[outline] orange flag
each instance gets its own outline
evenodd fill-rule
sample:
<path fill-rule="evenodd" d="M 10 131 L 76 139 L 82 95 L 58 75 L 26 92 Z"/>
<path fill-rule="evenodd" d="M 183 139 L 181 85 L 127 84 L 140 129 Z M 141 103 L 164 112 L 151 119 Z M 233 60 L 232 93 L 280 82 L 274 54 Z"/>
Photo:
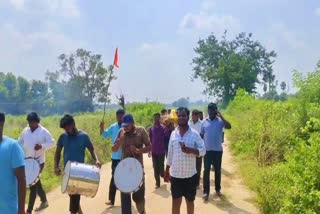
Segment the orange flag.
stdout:
<path fill-rule="evenodd" d="M 119 68 L 118 61 L 118 48 L 116 48 L 114 59 L 113 67 L 114 65 L 115 67 Z"/>

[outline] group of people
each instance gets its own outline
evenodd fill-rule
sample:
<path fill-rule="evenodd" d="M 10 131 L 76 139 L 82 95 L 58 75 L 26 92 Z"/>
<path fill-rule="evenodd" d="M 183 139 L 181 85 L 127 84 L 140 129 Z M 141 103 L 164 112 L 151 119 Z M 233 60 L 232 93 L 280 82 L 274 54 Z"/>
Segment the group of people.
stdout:
<path fill-rule="evenodd" d="M 161 188 L 161 177 L 166 182 L 171 182 L 172 208 L 172 214 L 179 214 L 183 196 L 186 200 L 188 214 L 194 213 L 194 203 L 196 192 L 200 185 L 202 163 L 204 159 L 203 186 L 203 199 L 208 201 L 210 192 L 210 167 L 214 165 L 215 177 L 215 188 L 217 195 L 221 197 L 221 173 L 223 130 L 231 128 L 231 124 L 226 120 L 218 110 L 216 104 L 210 103 L 208 107 L 208 117 L 201 120 L 201 112 L 193 109 L 191 119 L 189 108 L 181 107 L 176 110 L 177 118 L 176 125 L 170 120 L 166 111 L 153 114 L 153 126 L 147 130 L 143 127 L 136 125 L 133 116 L 120 109 L 115 113 L 117 121 L 106 129 L 104 122 L 100 122 L 100 135 L 104 138 L 111 138 L 112 142 L 111 170 L 112 176 L 110 181 L 107 205 L 114 206 L 117 188 L 113 176 L 116 168 L 120 161 L 129 157 L 137 159 L 143 167 L 143 154 L 148 154 L 153 163 L 155 183 L 155 188 Z M 36 212 L 49 206 L 40 179 L 30 187 L 30 193 L 27 211 L 25 212 L 25 202 L 26 186 L 24 164 L 24 159 L 28 157 L 37 158 L 43 171 L 45 163 L 45 151 L 54 145 L 54 140 L 49 131 L 40 124 L 40 118 L 34 111 L 27 115 L 28 126 L 22 132 L 18 141 L 3 135 L 3 130 L 6 116 L 0 112 L 0 169 L 4 173 L 0 180 L 4 187 L 0 192 L 0 212 L 6 214 L 17 213 L 32 213 L 37 193 L 42 201 Z M 62 171 L 60 167 L 61 153 L 63 149 L 63 162 L 65 166 L 68 161 L 85 162 L 85 150 L 88 149 L 92 158 L 96 163 L 97 167 L 101 167 L 92 142 L 86 133 L 77 129 L 74 118 L 67 113 L 60 119 L 60 127 L 65 131 L 60 136 L 57 142 L 54 163 L 56 175 L 61 175 Z M 143 177 L 143 183 L 137 191 L 131 194 L 121 192 L 121 209 L 123 214 L 131 214 L 131 198 L 135 202 L 138 213 L 145 214 L 145 182 Z M 70 195 L 70 203 L 69 207 L 70 213 L 77 213 L 82 214 L 80 203 L 80 195 Z"/>

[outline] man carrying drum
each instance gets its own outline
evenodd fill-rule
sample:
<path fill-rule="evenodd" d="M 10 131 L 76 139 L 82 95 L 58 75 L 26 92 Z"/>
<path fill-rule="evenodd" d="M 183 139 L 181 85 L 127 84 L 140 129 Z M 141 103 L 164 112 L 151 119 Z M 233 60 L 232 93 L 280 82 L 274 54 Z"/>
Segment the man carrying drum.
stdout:
<path fill-rule="evenodd" d="M 190 111 L 186 108 L 182 107 L 177 109 L 178 117 L 178 126 L 172 133 L 170 138 L 168 154 L 167 159 L 167 164 L 165 176 L 165 181 L 171 180 L 172 208 L 172 214 L 179 214 L 183 196 L 186 200 L 187 210 L 187 214 L 194 214 L 194 202 L 196 193 L 197 181 L 196 157 L 203 156 L 205 155 L 205 148 L 204 143 L 199 134 L 194 129 L 190 128 L 188 124 Z M 171 175 L 170 172 L 170 167 L 171 169 Z"/>
<path fill-rule="evenodd" d="M 0 112 L 0 170 L 1 174 L 0 179 L 1 188 L 0 191 L 0 213 L 9 214 L 25 214 L 25 206 L 26 186 L 24 162 L 24 156 L 22 148 L 19 145 L 16 140 L 3 135 L 3 130 L 5 122 L 5 114 Z"/>
<path fill-rule="evenodd" d="M 118 151 L 121 146 L 122 150 L 122 159 L 129 158 L 127 157 L 132 157 L 138 160 L 143 167 L 143 153 L 149 153 L 151 150 L 151 146 L 147 131 L 143 127 L 135 126 L 133 117 L 130 113 L 123 116 L 122 125 L 123 129 L 120 130 L 116 143 L 113 145 L 112 150 L 114 152 Z M 135 201 L 137 210 L 139 214 L 146 214 L 145 207 L 145 184 L 143 180 L 143 183 L 138 191 L 134 192 L 132 195 L 133 200 Z M 121 193 L 121 208 L 123 214 L 132 214 L 131 207 L 131 194 Z"/>
<path fill-rule="evenodd" d="M 66 131 L 58 139 L 54 162 L 55 168 L 55 175 L 61 175 L 61 170 L 59 166 L 61 155 L 62 148 L 64 149 L 63 156 L 64 167 L 68 161 L 74 161 L 80 163 L 84 163 L 85 157 L 85 149 L 87 148 L 91 154 L 92 158 L 96 162 L 96 166 L 100 168 L 101 165 L 96 154 L 92 143 L 88 135 L 84 132 L 77 129 L 75 123 L 73 116 L 66 114 L 61 118 L 60 123 L 60 128 L 62 128 Z M 69 195 L 70 199 L 69 210 L 71 214 L 83 214 L 80 205 L 80 195 L 75 195 Z"/>
<path fill-rule="evenodd" d="M 49 131 L 40 124 L 40 118 L 36 112 L 30 112 L 27 116 L 28 127 L 23 130 L 20 136 L 18 141 L 23 148 L 25 153 L 25 158 L 30 158 L 30 157 L 35 159 L 39 162 L 40 166 L 40 174 L 44 168 L 45 162 L 45 151 L 50 148 L 54 146 L 54 140 L 52 136 Z M 28 207 L 26 213 L 31 214 L 33 209 L 37 194 L 40 197 L 41 203 L 39 207 L 35 209 L 36 212 L 46 208 L 49 206 L 47 200 L 46 194 L 42 186 L 40 179 L 30 187 L 30 190 Z"/>
<path fill-rule="evenodd" d="M 125 113 L 126 112 L 122 109 L 118 109 L 116 113 L 117 122 L 109 126 L 108 129 L 104 130 L 104 122 L 103 120 L 100 124 L 100 135 L 105 138 L 112 138 L 112 144 L 114 144 L 117 138 L 119 131 L 121 128 L 122 119 Z M 108 205 L 114 206 L 116 193 L 117 188 L 116 187 L 114 181 L 114 171 L 121 159 L 122 152 L 120 148 L 117 152 L 112 152 L 111 161 L 112 159 L 112 166 L 111 164 L 112 172 L 112 176 L 110 181 L 109 190 L 109 201 L 105 203 Z"/>

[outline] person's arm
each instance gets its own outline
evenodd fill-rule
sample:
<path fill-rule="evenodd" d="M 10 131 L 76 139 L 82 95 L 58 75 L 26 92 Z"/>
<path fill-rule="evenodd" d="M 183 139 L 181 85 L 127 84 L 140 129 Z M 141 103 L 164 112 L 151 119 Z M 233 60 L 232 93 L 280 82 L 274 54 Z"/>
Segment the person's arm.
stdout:
<path fill-rule="evenodd" d="M 88 135 L 86 141 L 86 146 L 89 151 L 91 155 L 93 160 L 95 160 L 96 166 L 99 168 L 101 168 L 101 164 L 96 153 L 95 152 L 94 147 Z"/>
<path fill-rule="evenodd" d="M 203 140 L 205 132 L 204 122 L 201 123 L 201 129 L 200 136 Z"/>
<path fill-rule="evenodd" d="M 138 154 L 149 153 L 151 150 L 151 145 L 149 137 L 146 130 L 143 127 L 143 130 L 141 134 L 142 135 L 142 139 L 144 147 L 139 149 L 136 149 L 136 153 Z"/>
<path fill-rule="evenodd" d="M 60 136 L 58 141 L 57 144 L 57 145 L 54 158 L 54 165 L 55 173 L 56 175 L 60 175 L 61 174 L 61 170 L 59 166 L 61 157 L 61 152 L 63 147 L 62 136 Z"/>
<path fill-rule="evenodd" d="M 164 178 L 165 182 L 168 182 L 170 179 L 170 168 L 172 164 L 173 156 L 173 143 L 172 138 L 173 140 L 172 134 L 169 141 L 168 149 L 167 160 L 167 161 L 165 173 L 165 177 Z"/>
<path fill-rule="evenodd" d="M 24 214 L 25 212 L 25 206 L 26 190 L 26 186 L 25 171 L 25 167 L 23 166 L 19 167 L 14 169 L 14 173 L 17 179 L 18 189 L 18 214 Z"/>
<path fill-rule="evenodd" d="M 113 143 L 112 148 L 112 152 L 117 152 L 121 146 L 122 145 L 122 141 L 120 135 L 121 137 L 121 134 L 122 130 L 120 130 L 118 134 L 117 140 L 116 138 L 114 145 Z"/>
<path fill-rule="evenodd" d="M 14 144 L 13 145 L 11 157 L 11 167 L 16 177 L 18 186 L 18 214 L 24 214 L 25 212 L 25 204 L 26 190 L 26 186 L 24 160 L 24 153 L 22 149 L 18 143 Z"/>
<path fill-rule="evenodd" d="M 112 137 L 112 127 L 111 125 L 108 129 L 104 130 L 104 122 L 101 122 L 100 125 L 100 135 L 104 138 L 108 138 Z"/>
<path fill-rule="evenodd" d="M 54 139 L 48 130 L 45 129 L 44 131 L 45 139 L 45 143 L 41 144 L 42 148 L 44 149 L 48 149 L 54 146 Z"/>
<path fill-rule="evenodd" d="M 224 123 L 224 128 L 229 129 L 231 129 L 231 123 L 226 120 L 219 111 L 217 112 L 219 117 L 221 118 Z"/>

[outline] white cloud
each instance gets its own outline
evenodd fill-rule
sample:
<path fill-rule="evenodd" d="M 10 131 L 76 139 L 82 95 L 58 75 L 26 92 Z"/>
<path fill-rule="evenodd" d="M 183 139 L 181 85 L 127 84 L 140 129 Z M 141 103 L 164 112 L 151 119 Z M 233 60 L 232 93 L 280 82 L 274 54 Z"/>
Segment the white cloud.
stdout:
<path fill-rule="evenodd" d="M 315 9 L 315 15 L 320 17 L 320 7 L 319 7 Z"/>
<path fill-rule="evenodd" d="M 33 14 L 37 15 L 42 14 L 42 15 L 61 16 L 71 18 L 76 18 L 80 17 L 80 11 L 76 0 L 10 0 L 8 3 L 12 6 L 18 11 L 22 11 L 28 14 Z"/>
<path fill-rule="evenodd" d="M 182 32 L 190 31 L 196 34 L 200 34 L 204 33 L 213 32 L 221 34 L 226 30 L 230 31 L 233 33 L 237 33 L 240 29 L 240 21 L 235 17 L 231 15 L 219 15 L 214 13 L 214 9 L 216 6 L 215 1 L 209 0 L 204 0 L 199 11 L 195 13 L 190 12 L 185 15 L 180 22 L 179 31 Z"/>
<path fill-rule="evenodd" d="M 301 49 L 306 47 L 305 41 L 301 39 L 302 37 L 301 33 L 299 33 L 287 28 L 284 24 L 274 24 L 271 28 L 271 35 L 275 35 L 277 41 L 281 44 L 285 44 L 288 48 L 293 49 Z"/>

